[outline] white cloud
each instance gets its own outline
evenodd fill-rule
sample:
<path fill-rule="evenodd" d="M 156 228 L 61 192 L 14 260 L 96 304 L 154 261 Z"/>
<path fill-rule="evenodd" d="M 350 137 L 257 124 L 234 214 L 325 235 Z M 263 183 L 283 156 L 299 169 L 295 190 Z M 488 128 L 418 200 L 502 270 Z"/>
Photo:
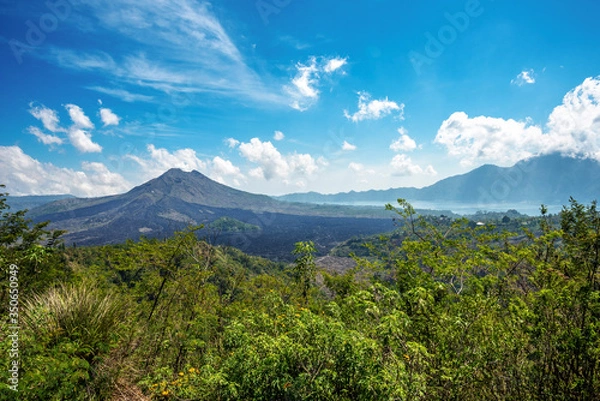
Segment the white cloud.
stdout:
<path fill-rule="evenodd" d="M 564 155 L 592 158 L 600 161 L 600 77 L 588 79 L 565 95 L 563 102 L 551 112 L 544 131 L 540 126 L 533 125 L 528 121 L 516 121 L 482 116 L 471 118 L 464 112 L 453 113 L 441 126 L 434 141 L 445 146 L 449 154 L 461 158 L 461 164 L 469 166 L 476 164 L 491 163 L 508 166 L 528 157 L 558 152 Z"/>
<path fill-rule="evenodd" d="M 250 176 L 257 179 L 264 179 L 264 172 L 262 168 L 261 167 L 257 167 L 252 169 L 248 172 L 249 176 Z"/>
<path fill-rule="evenodd" d="M 302 111 L 307 109 L 318 99 L 319 91 L 316 87 L 318 80 L 318 71 L 316 58 L 312 57 L 307 65 L 300 63 L 296 64 L 297 74 L 291 81 L 291 86 L 287 86 L 284 88 L 291 98 L 290 106 L 295 109 Z"/>
<path fill-rule="evenodd" d="M 589 158 L 593 158 L 600 161 L 600 76 L 595 78 L 587 78 L 579 85 L 564 96 L 562 104 L 556 107 L 550 115 L 547 124 L 548 133 L 552 137 L 551 148 L 545 151 L 557 151 L 569 155 L 577 155 Z"/>
<path fill-rule="evenodd" d="M 63 142 L 62 138 L 53 135 L 49 135 L 42 132 L 39 128 L 31 126 L 27 129 L 31 134 L 37 137 L 40 142 L 41 142 L 45 145 L 61 145 L 64 143 Z"/>
<path fill-rule="evenodd" d="M 234 148 L 240 144 L 240 141 L 236 139 L 232 138 L 228 138 L 225 140 L 229 148 Z"/>
<path fill-rule="evenodd" d="M 396 110 L 399 114 L 400 118 L 403 118 L 403 114 L 404 104 L 400 104 L 400 105 L 393 101 L 391 101 L 387 98 L 379 100 L 371 100 L 371 96 L 365 92 L 359 92 L 358 107 L 358 111 L 352 115 L 346 110 L 344 110 L 344 116 L 348 119 L 356 122 L 373 119 L 380 119 L 390 114 Z"/>
<path fill-rule="evenodd" d="M 83 162 L 81 171 L 58 167 L 50 163 L 42 163 L 26 154 L 18 146 L 0 147 L 0 182 L 7 184 L 7 191 L 13 195 L 71 194 L 77 196 L 88 197 L 110 195 L 124 192 L 131 188 L 131 184 L 120 175 L 109 171 L 103 163 L 97 163 Z"/>
<path fill-rule="evenodd" d="M 290 166 L 279 151 L 273 146 L 271 142 L 262 142 L 257 138 L 252 138 L 249 143 L 241 143 L 239 147 L 241 155 L 249 161 L 260 165 L 264 178 L 269 180 L 275 177 L 287 177 L 290 172 Z"/>
<path fill-rule="evenodd" d="M 515 79 L 511 80 L 511 83 L 516 85 L 521 86 L 528 84 L 533 84 L 536 82 L 535 78 L 535 74 L 533 69 L 529 69 L 531 70 L 525 70 L 518 74 L 518 75 Z"/>
<path fill-rule="evenodd" d="M 411 176 L 421 174 L 432 175 L 436 175 L 437 173 L 433 167 L 434 166 L 429 165 L 424 169 L 418 165 L 412 162 L 411 158 L 403 154 L 397 154 L 392 160 L 390 164 L 392 171 L 392 175 L 399 176 Z"/>
<path fill-rule="evenodd" d="M 232 178 L 237 185 L 239 185 L 239 179 L 243 179 L 244 177 L 239 168 L 230 161 L 222 158 L 218 156 L 213 158 L 210 166 L 211 168 L 210 176 L 215 180 L 221 183 L 226 184 L 226 178 Z"/>
<path fill-rule="evenodd" d="M 344 58 L 336 57 L 327 61 L 327 62 L 324 67 L 324 71 L 328 73 L 331 73 L 337 70 L 347 64 L 347 58 Z"/>
<path fill-rule="evenodd" d="M 286 157 L 288 163 L 290 167 L 291 172 L 303 175 L 311 175 L 315 173 L 318 169 L 317 164 L 312 156 L 308 154 L 296 154 L 296 153 Z"/>
<path fill-rule="evenodd" d="M 134 155 L 128 155 L 127 157 L 135 162 L 142 167 L 142 171 L 143 177 L 147 179 L 157 177 L 172 168 L 178 168 L 188 172 L 194 170 L 200 171 L 205 170 L 207 166 L 206 162 L 198 158 L 196 152 L 191 148 L 180 149 L 170 152 L 166 149 L 162 148 L 156 148 L 152 143 L 147 146 L 148 155 L 144 158 Z"/>
<path fill-rule="evenodd" d="M 538 154 L 543 146 L 544 136 L 540 127 L 531 125 L 527 122 L 522 122 L 482 116 L 471 118 L 464 112 L 455 112 L 446 120 L 442 124 L 433 142 L 446 146 L 449 154 L 461 158 L 461 164 L 465 166 L 471 166 L 475 164 L 493 163 L 505 166 L 511 165 L 522 159 Z"/>
<path fill-rule="evenodd" d="M 349 169 L 354 172 L 357 173 L 364 171 L 365 168 L 363 164 L 354 162 L 350 162 L 348 166 Z"/>
<path fill-rule="evenodd" d="M 115 125 L 115 126 L 119 124 L 120 118 L 108 108 L 101 108 L 100 111 L 100 116 L 103 123 L 105 127 L 111 125 Z"/>
<path fill-rule="evenodd" d="M 94 128 L 94 125 L 79 106 L 72 104 L 66 104 L 66 108 L 73 123 L 68 130 L 59 126 L 59 120 L 57 112 L 44 106 L 40 107 L 34 107 L 29 110 L 34 117 L 41 121 L 45 128 L 52 132 L 66 132 L 70 142 L 75 148 L 84 153 L 93 153 L 102 151 L 102 147 L 98 144 L 92 141 L 92 134 L 88 131 Z M 38 127 L 28 127 L 29 132 L 34 135 L 43 143 L 47 145 L 59 145 L 63 143 L 63 139 L 57 136 L 44 134 Z"/>
<path fill-rule="evenodd" d="M 294 77 L 291 81 L 291 85 L 284 86 L 284 90 L 289 96 L 291 100 L 290 105 L 291 107 L 300 111 L 305 111 L 315 103 L 319 98 L 320 92 L 318 88 L 323 77 L 331 74 L 339 69 L 346 63 L 346 59 L 334 58 L 318 58 L 313 56 L 305 63 L 296 63 L 296 73 Z"/>
<path fill-rule="evenodd" d="M 138 101 L 145 102 L 149 102 L 155 99 L 151 96 L 133 93 L 123 89 L 119 89 L 107 88 L 99 86 L 91 86 L 86 88 L 87 89 L 99 92 L 107 95 L 112 96 L 121 100 L 129 103 Z"/>
<path fill-rule="evenodd" d="M 102 151 L 102 147 L 98 144 L 93 142 L 91 138 L 91 134 L 73 125 L 68 131 L 68 136 L 70 141 L 73 146 L 81 152 L 86 153 L 97 153 Z"/>
<path fill-rule="evenodd" d="M 342 150 L 345 151 L 353 151 L 357 149 L 357 148 L 355 145 L 351 144 L 346 141 L 344 141 L 342 145 Z"/>
<path fill-rule="evenodd" d="M 93 129 L 94 125 L 79 106 L 72 104 L 68 104 L 64 107 L 66 108 L 73 123 L 77 128 Z"/>
<path fill-rule="evenodd" d="M 32 104 L 30 104 L 30 109 L 29 111 L 32 116 L 41 121 L 45 129 L 53 133 L 65 131 L 59 127 L 59 119 L 57 113 L 53 110 L 46 107 L 42 105 L 41 107 L 32 107 Z"/>
<path fill-rule="evenodd" d="M 69 23 L 87 19 L 104 32 L 109 32 L 119 43 L 131 50 L 124 56 L 92 49 L 85 53 L 72 49 L 52 48 L 46 58 L 62 67 L 79 70 L 96 71 L 105 74 L 108 82 L 114 82 L 122 87 L 133 86 L 140 88 L 152 88 L 167 93 L 208 93 L 251 101 L 282 104 L 287 100 L 280 92 L 281 85 L 264 79 L 245 63 L 244 58 L 213 11 L 209 2 L 190 0 L 150 1 L 132 0 L 118 0 L 110 2 L 92 0 L 85 2 L 81 15 L 69 19 Z M 94 35 L 97 30 L 89 30 L 86 35 Z M 147 100 L 136 95 L 137 100 Z M 132 100 L 126 93 L 121 93 Z"/>
<path fill-rule="evenodd" d="M 417 146 L 416 142 L 409 136 L 407 131 L 404 127 L 398 128 L 398 133 L 400 134 L 400 138 L 396 140 L 390 145 L 390 149 L 396 152 L 403 152 L 403 151 L 407 152 L 415 150 Z"/>
<path fill-rule="evenodd" d="M 274 140 L 279 141 L 283 140 L 285 137 L 284 133 L 280 131 L 275 131 L 274 134 Z"/>
<path fill-rule="evenodd" d="M 292 154 L 284 156 L 275 148 L 271 142 L 263 142 L 256 138 L 252 138 L 249 143 L 241 143 L 239 147 L 240 153 L 244 158 L 253 163 L 258 164 L 258 168 L 250 170 L 249 174 L 254 177 L 260 177 L 269 180 L 276 178 L 287 178 L 293 175 L 311 175 L 318 170 L 318 164 L 310 154 Z"/>

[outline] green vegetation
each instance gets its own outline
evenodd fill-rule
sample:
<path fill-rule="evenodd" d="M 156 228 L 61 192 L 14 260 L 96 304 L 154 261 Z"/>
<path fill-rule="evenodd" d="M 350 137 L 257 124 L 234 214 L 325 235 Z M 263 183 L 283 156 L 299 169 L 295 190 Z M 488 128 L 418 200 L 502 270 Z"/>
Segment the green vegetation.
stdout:
<path fill-rule="evenodd" d="M 526 226 L 520 216 L 501 216 L 480 226 L 469 220 L 418 216 L 407 202 L 386 206 L 400 221 L 397 232 L 375 238 L 366 249 L 364 257 L 355 256 L 357 267 L 342 274 L 317 270 L 314 259 L 315 245 L 309 241 L 296 244 L 294 263 L 287 265 L 249 256 L 233 248 L 214 246 L 198 239 L 198 228 L 191 228 L 172 237 L 96 247 L 63 247 L 57 233 L 46 232 L 44 224 L 32 225 L 22 212 L 9 212 L 3 194 L 0 198 L 0 260 L 2 264 L 2 291 L 3 328 L 9 325 L 9 264 L 19 266 L 19 394 L 10 389 L 7 375 L 11 342 L 2 331 L 0 400 L 141 400 L 595 400 L 600 392 L 600 213 L 595 202 L 586 206 L 572 200 L 559 216 L 542 216 Z"/>
<path fill-rule="evenodd" d="M 249 232 L 256 231 L 260 231 L 260 227 L 256 225 L 249 224 L 230 217 L 222 217 L 208 224 L 208 228 L 219 232 L 228 233 Z"/>

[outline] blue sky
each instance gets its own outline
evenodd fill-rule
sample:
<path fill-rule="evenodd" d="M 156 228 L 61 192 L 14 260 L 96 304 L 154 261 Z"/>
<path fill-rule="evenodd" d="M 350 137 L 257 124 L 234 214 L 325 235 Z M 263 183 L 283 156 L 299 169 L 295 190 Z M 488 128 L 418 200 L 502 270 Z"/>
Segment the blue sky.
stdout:
<path fill-rule="evenodd" d="M 562 1 L 497 1 L 490 0 L 430 1 L 226 0 L 209 2 L 194 0 L 114 0 L 68 0 L 30 1 L 4 0 L 0 2 L 0 130 L 0 180 L 13 195 L 69 193 L 79 196 L 96 196 L 123 192 L 174 167 L 198 170 L 216 180 L 243 190 L 268 194 L 313 191 L 326 193 L 407 186 L 424 186 L 451 175 L 462 173 L 487 163 L 509 166 L 524 158 L 554 152 L 600 160 L 600 3 L 594 0 Z"/>

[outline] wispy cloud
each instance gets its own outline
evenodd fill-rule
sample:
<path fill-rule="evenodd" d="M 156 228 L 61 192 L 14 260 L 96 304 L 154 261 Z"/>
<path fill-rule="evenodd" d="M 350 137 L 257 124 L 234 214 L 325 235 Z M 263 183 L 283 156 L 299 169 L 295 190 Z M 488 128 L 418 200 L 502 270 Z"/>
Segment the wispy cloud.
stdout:
<path fill-rule="evenodd" d="M 403 118 L 404 104 L 399 104 L 386 98 L 377 100 L 371 100 L 371 96 L 366 92 L 358 92 L 358 111 L 352 114 L 351 114 L 346 110 L 344 110 L 344 116 L 348 119 L 354 122 L 357 122 L 365 120 L 374 120 L 379 119 L 391 114 L 393 112 L 398 112 L 400 118 Z"/>
<path fill-rule="evenodd" d="M 353 151 L 357 149 L 357 146 L 349 143 L 350 142 L 344 141 L 342 145 L 342 150 L 345 151 Z"/>
<path fill-rule="evenodd" d="M 29 113 L 35 118 L 42 122 L 45 129 L 49 131 L 55 133 L 63 130 L 59 126 L 59 119 L 58 115 L 55 110 L 50 109 L 44 106 L 34 106 L 30 102 L 30 107 Z"/>
<path fill-rule="evenodd" d="M 321 79 L 330 75 L 346 64 L 346 59 L 321 57 L 319 58 L 313 56 L 309 58 L 307 62 L 303 63 L 298 63 L 295 67 L 295 75 L 291 80 L 290 84 L 283 86 L 290 98 L 290 107 L 301 111 L 305 111 L 317 102 L 319 98 L 320 92 Z"/>
<path fill-rule="evenodd" d="M 85 89 L 92 90 L 98 92 L 117 98 L 125 102 L 149 102 L 155 98 L 152 96 L 145 95 L 133 93 L 123 89 L 119 89 L 107 88 L 100 86 L 90 86 Z"/>
<path fill-rule="evenodd" d="M 35 118 L 41 121 L 45 129 L 53 133 L 66 133 L 71 144 L 82 153 L 94 153 L 102 151 L 102 147 L 98 144 L 92 141 L 92 135 L 90 131 L 96 127 L 85 113 L 82 108 L 74 104 L 67 104 L 65 107 L 73 124 L 68 128 L 64 128 L 59 125 L 59 117 L 56 111 L 42 105 L 34 107 L 30 104 L 31 108 L 29 111 Z M 55 135 L 49 135 L 45 133 L 37 127 L 31 126 L 28 129 L 29 133 L 36 136 L 41 143 L 52 146 L 63 144 L 63 139 Z"/>
<path fill-rule="evenodd" d="M 347 64 L 347 58 L 343 58 L 338 57 L 328 60 L 323 70 L 327 73 L 331 73 L 337 70 Z"/>
<path fill-rule="evenodd" d="M 535 77 L 535 73 L 533 69 L 529 69 L 531 70 L 525 70 L 518 74 L 518 75 L 515 79 L 511 80 L 511 83 L 518 86 L 521 86 L 529 84 L 534 84 L 536 81 Z"/>
<path fill-rule="evenodd" d="M 99 72 L 110 81 L 116 81 L 126 86 L 149 87 L 162 92 L 208 92 L 244 100 L 280 103 L 284 100 L 276 84 L 267 84 L 246 63 L 243 56 L 215 15 L 207 2 L 190 0 L 156 1 L 134 0 L 119 0 L 107 3 L 99 0 L 75 0 L 77 9 L 93 20 L 98 29 L 92 33 L 100 37 L 108 33 L 131 51 L 125 53 L 114 47 L 101 45 L 95 50 L 52 48 L 48 56 L 51 61 L 66 68 Z M 120 95 L 131 100 L 148 100 L 143 97 L 128 95 L 128 88 L 123 92 L 108 89 L 102 85 L 91 87 L 108 94 Z"/>
<path fill-rule="evenodd" d="M 45 145 L 62 145 L 64 141 L 60 137 L 52 135 L 46 134 L 39 129 L 39 128 L 33 126 L 29 126 L 28 130 L 31 134 L 37 137 L 39 141 L 43 143 Z"/>

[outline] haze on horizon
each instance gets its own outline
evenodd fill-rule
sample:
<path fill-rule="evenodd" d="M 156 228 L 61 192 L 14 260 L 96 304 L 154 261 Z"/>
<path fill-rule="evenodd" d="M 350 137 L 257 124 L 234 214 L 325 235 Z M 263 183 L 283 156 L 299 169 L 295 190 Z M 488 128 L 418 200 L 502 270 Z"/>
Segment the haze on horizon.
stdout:
<path fill-rule="evenodd" d="M 559 0 L 506 2 L 488 0 L 412 1 L 233 1 L 172 0 L 161 2 L 118 0 L 107 4 L 98 0 L 3 1 L 0 5 L 0 119 L 0 181 L 12 195 L 69 194 L 81 197 L 122 193 L 173 168 L 196 170 L 217 181 L 245 191 L 272 195 L 312 191 L 329 193 L 427 185 L 488 163 L 508 167 L 528 157 L 553 153 L 600 160 L 600 49 L 599 2 L 584 0 L 568 4 Z"/>

